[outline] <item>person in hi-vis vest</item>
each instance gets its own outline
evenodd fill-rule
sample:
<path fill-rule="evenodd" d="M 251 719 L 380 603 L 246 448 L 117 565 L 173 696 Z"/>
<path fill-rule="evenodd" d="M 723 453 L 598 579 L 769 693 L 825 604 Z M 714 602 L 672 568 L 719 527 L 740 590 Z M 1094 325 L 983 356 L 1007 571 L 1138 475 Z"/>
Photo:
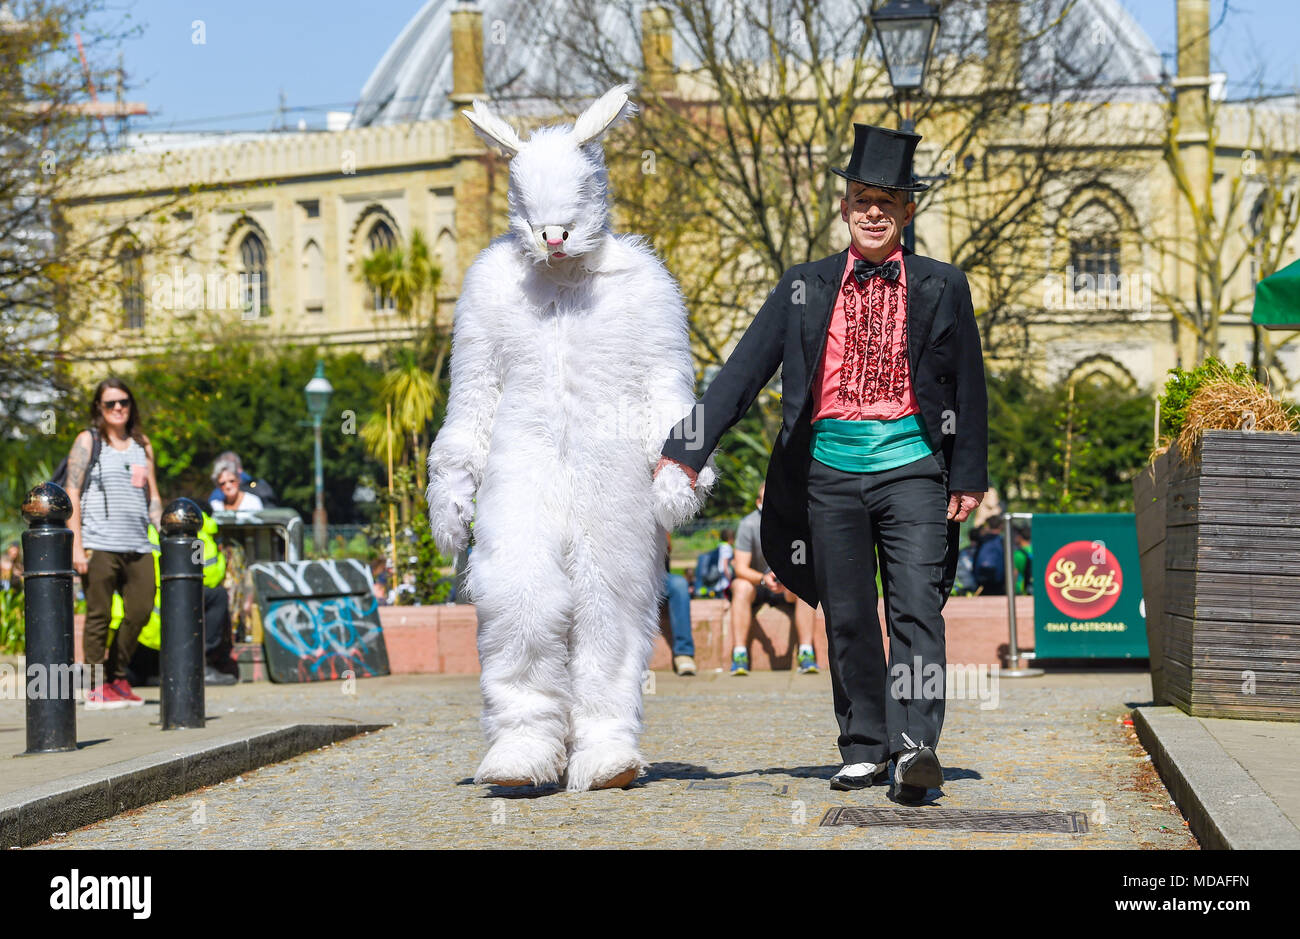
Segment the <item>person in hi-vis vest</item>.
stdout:
<path fill-rule="evenodd" d="M 238 679 L 238 667 L 232 658 L 231 623 L 228 594 L 223 585 L 226 571 L 226 560 L 215 540 L 218 525 L 204 512 L 204 522 L 198 536 L 203 545 L 204 585 L 205 684 L 234 684 Z M 152 615 L 140 633 L 138 649 L 129 665 L 138 685 L 149 683 L 149 677 L 158 674 L 158 655 L 161 645 L 159 558 L 160 546 L 157 530 L 151 525 L 147 534 L 153 546 L 156 590 Z M 110 633 L 118 627 L 124 612 L 122 597 L 116 594 L 112 597 Z"/>

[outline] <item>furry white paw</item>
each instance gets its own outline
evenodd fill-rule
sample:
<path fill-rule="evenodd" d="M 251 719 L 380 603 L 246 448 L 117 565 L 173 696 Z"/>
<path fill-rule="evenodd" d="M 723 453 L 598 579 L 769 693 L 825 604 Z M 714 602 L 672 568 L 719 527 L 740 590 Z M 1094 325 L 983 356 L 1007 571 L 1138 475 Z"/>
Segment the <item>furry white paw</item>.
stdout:
<path fill-rule="evenodd" d="M 577 750 L 570 755 L 566 777 L 566 789 L 571 792 L 602 788 L 623 775 L 630 773 L 632 778 L 628 782 L 643 774 L 648 764 L 633 746 L 609 746 L 605 747 Z"/>
<path fill-rule="evenodd" d="M 473 517 L 472 491 L 465 493 L 439 476 L 431 476 L 426 496 L 429 513 L 431 534 L 440 552 L 446 555 L 456 555 L 468 544 L 470 523 Z"/>
<path fill-rule="evenodd" d="M 693 490 L 690 481 L 680 466 L 671 463 L 663 467 L 654 480 L 653 491 L 656 518 L 661 526 L 670 531 L 697 513 L 717 477 L 714 469 L 707 465 L 698 474 L 696 485 Z"/>
<path fill-rule="evenodd" d="M 510 734 L 499 739 L 489 750 L 480 764 L 474 778 L 475 784 L 520 785 L 544 785 L 558 782 L 566 769 L 567 753 L 561 741 L 515 734 Z"/>

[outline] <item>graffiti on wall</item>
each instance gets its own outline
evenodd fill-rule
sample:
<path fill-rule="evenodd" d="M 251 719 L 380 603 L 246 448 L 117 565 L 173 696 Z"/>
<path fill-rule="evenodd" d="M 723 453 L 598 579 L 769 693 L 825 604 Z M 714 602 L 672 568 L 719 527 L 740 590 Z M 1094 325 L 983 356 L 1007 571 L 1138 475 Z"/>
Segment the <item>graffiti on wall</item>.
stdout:
<path fill-rule="evenodd" d="M 389 674 L 389 664 L 369 571 L 357 559 L 286 562 L 258 562 L 249 567 L 261 616 L 268 672 L 274 682 L 308 682 Z"/>

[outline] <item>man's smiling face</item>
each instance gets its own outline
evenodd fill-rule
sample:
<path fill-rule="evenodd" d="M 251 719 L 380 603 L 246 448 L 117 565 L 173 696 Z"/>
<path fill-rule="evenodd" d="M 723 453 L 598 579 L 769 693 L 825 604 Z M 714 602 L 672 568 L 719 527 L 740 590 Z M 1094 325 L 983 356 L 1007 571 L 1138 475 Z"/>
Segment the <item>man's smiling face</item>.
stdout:
<path fill-rule="evenodd" d="M 848 225 L 852 242 L 861 255 L 874 263 L 879 263 L 889 256 L 901 242 L 904 228 L 911 222 L 916 208 L 910 193 L 901 190 L 885 189 L 850 180 L 847 184 L 846 196 L 841 198 L 841 217 Z"/>

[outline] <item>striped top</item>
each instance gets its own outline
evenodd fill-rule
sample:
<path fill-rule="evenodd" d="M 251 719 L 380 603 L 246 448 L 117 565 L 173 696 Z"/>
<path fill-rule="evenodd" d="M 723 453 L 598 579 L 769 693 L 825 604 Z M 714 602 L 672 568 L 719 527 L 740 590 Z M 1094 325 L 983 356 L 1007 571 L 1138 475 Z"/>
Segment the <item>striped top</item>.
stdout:
<path fill-rule="evenodd" d="M 128 448 L 121 452 L 104 440 L 97 463 L 91 468 L 90 477 L 83 487 L 81 497 L 82 543 L 86 549 L 114 552 L 149 552 L 154 549 L 148 538 L 149 517 L 148 510 L 148 459 L 144 448 L 131 438 Z M 133 485 L 142 480 L 143 485 Z"/>

